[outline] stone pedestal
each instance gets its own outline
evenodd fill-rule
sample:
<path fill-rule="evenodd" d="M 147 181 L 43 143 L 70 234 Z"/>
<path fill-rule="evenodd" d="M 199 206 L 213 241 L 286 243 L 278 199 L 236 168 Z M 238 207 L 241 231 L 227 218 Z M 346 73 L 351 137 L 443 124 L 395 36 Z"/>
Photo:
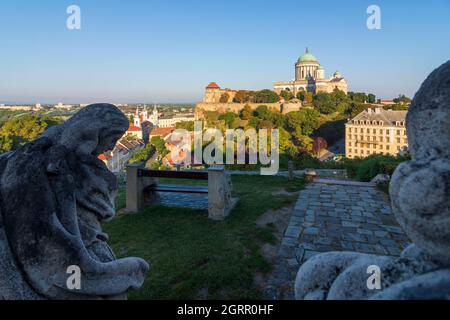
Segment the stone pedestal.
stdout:
<path fill-rule="evenodd" d="M 142 162 L 137 164 L 132 164 L 127 166 L 126 189 L 126 213 L 136 213 L 142 210 L 145 206 L 156 203 L 160 200 L 156 192 L 148 193 L 144 192 L 146 188 L 157 182 L 156 179 L 149 177 L 139 177 L 139 170 L 144 169 Z"/>
<path fill-rule="evenodd" d="M 238 199 L 233 199 L 231 194 L 232 190 L 231 180 L 229 176 L 226 175 L 225 170 L 223 166 L 215 166 L 208 169 L 208 191 L 209 213 L 209 218 L 213 220 L 224 220 L 229 214 L 235 205 Z"/>

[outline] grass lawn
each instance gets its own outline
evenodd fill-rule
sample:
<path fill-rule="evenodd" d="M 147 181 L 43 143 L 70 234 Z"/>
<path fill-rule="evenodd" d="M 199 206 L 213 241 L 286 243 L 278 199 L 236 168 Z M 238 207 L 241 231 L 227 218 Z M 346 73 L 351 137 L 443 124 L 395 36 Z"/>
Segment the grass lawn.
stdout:
<path fill-rule="evenodd" d="M 205 211 L 182 208 L 172 208 L 161 206 L 152 206 L 135 215 L 122 216 L 104 225 L 104 229 L 110 236 L 109 242 L 118 257 L 137 256 L 145 259 L 151 263 L 151 269 L 144 285 L 140 290 L 130 293 L 129 299 L 257 299 L 261 297 L 259 291 L 254 284 L 253 279 L 256 272 L 270 272 L 271 266 L 261 254 L 260 250 L 263 244 L 276 242 L 272 226 L 258 227 L 255 221 L 268 210 L 275 210 L 292 204 L 297 200 L 297 196 L 284 193 L 279 191 L 295 192 L 303 188 L 303 180 L 298 179 L 291 181 L 282 177 L 254 176 L 232 176 L 234 194 L 239 197 L 240 201 L 229 217 L 223 223 L 209 220 Z M 118 195 L 118 209 L 124 206 L 124 189 Z M 171 181 L 180 185 L 180 181 Z M 170 182 L 165 180 L 161 183 Z"/>

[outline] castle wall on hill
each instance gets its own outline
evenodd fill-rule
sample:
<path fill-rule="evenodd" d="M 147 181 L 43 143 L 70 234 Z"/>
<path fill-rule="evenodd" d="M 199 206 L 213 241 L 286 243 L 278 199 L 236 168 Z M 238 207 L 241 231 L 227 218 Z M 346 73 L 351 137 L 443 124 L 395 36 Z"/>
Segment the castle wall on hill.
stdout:
<path fill-rule="evenodd" d="M 238 114 L 246 105 L 250 106 L 253 111 L 258 107 L 262 105 L 266 105 L 270 109 L 274 109 L 284 114 L 294 111 L 299 111 L 302 106 L 302 103 L 207 103 L 201 102 L 196 105 L 196 118 L 202 118 L 204 112 L 211 111 L 215 111 L 221 113 L 232 112 Z"/>

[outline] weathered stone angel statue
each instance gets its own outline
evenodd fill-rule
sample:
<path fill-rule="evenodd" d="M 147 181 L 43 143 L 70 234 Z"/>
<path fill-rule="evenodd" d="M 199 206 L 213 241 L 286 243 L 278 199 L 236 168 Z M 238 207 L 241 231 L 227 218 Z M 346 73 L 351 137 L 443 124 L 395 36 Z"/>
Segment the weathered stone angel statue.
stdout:
<path fill-rule="evenodd" d="M 128 290 L 138 288 L 142 285 L 149 266 L 144 260 L 137 258 L 116 259 L 107 242 L 108 236 L 102 232 L 101 223 L 115 216 L 114 200 L 117 189 L 117 179 L 98 158 L 99 154 L 112 149 L 117 141 L 128 129 L 128 120 L 120 110 L 110 104 L 96 104 L 85 108 L 63 124 L 51 128 L 35 141 L 14 152 L 0 156 L 0 299 L 124 299 Z M 81 271 L 80 288 L 68 288 L 68 269 L 74 265 Z"/>
<path fill-rule="evenodd" d="M 295 287 L 296 299 L 450 299 L 450 61 L 433 72 L 424 83 L 414 98 L 407 117 L 407 130 L 412 160 L 399 166 L 392 179 L 390 189 L 393 210 L 397 219 L 413 243 L 399 258 L 368 255 L 356 253 L 334 252 L 317 255 L 305 263 L 298 272 Z M 370 276 L 367 272 L 374 266 L 379 268 L 381 289 L 366 285 Z"/>

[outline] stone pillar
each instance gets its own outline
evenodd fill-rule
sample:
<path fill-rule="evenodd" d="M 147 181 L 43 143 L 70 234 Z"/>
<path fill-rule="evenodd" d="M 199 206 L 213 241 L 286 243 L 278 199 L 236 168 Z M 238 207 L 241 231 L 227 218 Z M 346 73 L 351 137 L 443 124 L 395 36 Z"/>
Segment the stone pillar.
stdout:
<path fill-rule="evenodd" d="M 230 178 L 226 176 L 225 170 L 223 166 L 215 166 L 208 169 L 208 191 L 209 213 L 209 218 L 213 220 L 223 220 L 227 217 L 237 201 L 231 198 L 231 182 Z"/>
<path fill-rule="evenodd" d="M 158 197 L 156 193 L 144 193 L 145 189 L 155 183 L 157 182 L 154 178 L 146 177 L 139 177 L 138 173 L 140 169 L 145 169 L 142 163 L 127 165 L 126 190 L 126 213 L 135 213 L 140 211 L 147 205 L 153 204 L 159 201 Z"/>
<path fill-rule="evenodd" d="M 126 213 L 135 213 L 139 211 L 143 208 L 144 204 L 144 200 L 142 187 L 140 179 L 138 174 L 138 170 L 144 168 L 139 164 L 134 165 L 128 165 L 126 169 L 127 173 L 126 178 Z"/>

